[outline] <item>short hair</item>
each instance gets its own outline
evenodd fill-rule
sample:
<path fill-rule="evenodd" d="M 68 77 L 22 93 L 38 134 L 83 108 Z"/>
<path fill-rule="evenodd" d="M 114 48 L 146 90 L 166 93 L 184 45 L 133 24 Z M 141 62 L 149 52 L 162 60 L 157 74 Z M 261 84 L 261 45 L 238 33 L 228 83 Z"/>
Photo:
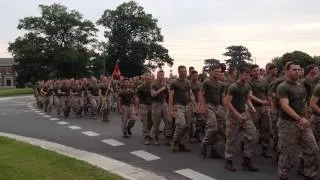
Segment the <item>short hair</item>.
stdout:
<path fill-rule="evenodd" d="M 239 73 L 241 74 L 245 73 L 249 73 L 250 71 L 251 70 L 247 67 L 242 67 L 240 68 L 239 69 Z"/>
<path fill-rule="evenodd" d="M 318 67 L 314 64 L 311 64 L 307 66 L 304 71 L 305 71 L 305 74 L 309 74 L 310 71 L 316 67 Z"/>
<path fill-rule="evenodd" d="M 192 70 L 191 75 L 198 74 L 198 71 L 193 71 Z"/>
<path fill-rule="evenodd" d="M 182 65 L 180 65 L 179 67 L 178 65 L 178 70 L 183 69 L 183 68 L 186 69 L 186 66 Z"/>
<path fill-rule="evenodd" d="M 288 70 L 290 69 L 292 65 L 299 65 L 295 62 L 293 61 L 288 61 L 286 64 L 285 69 Z"/>
<path fill-rule="evenodd" d="M 215 64 L 211 66 L 210 67 L 210 71 L 212 71 L 218 69 L 222 69 L 222 68 L 220 64 Z"/>
<path fill-rule="evenodd" d="M 270 64 L 267 66 L 266 67 L 267 70 L 271 70 L 275 68 L 277 68 L 275 64 Z"/>
<path fill-rule="evenodd" d="M 194 67 L 192 66 L 190 66 L 189 69 L 189 71 L 193 69 L 194 71 Z"/>
<path fill-rule="evenodd" d="M 160 70 L 156 73 L 164 73 L 164 71 L 162 70 Z"/>
<path fill-rule="evenodd" d="M 287 67 L 292 65 L 290 64 L 293 64 L 293 61 L 287 61 L 284 66 L 284 69 L 286 70 L 290 69 Z"/>
<path fill-rule="evenodd" d="M 251 71 L 256 68 L 259 68 L 259 66 L 255 64 L 250 66 L 250 71 Z"/>

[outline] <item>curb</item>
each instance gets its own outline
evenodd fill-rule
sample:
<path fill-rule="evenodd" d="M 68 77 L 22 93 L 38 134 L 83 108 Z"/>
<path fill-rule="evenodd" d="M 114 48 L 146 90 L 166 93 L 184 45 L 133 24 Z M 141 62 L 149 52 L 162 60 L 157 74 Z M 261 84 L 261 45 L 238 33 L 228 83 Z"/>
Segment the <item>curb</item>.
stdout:
<path fill-rule="evenodd" d="M 44 149 L 50 150 L 58 153 L 64 155 L 80 160 L 84 161 L 90 164 L 111 172 L 129 180 L 166 180 L 166 178 L 158 175 L 150 171 L 144 170 L 114 159 L 94 153 L 86 151 L 73 148 L 68 146 L 62 145 L 57 143 L 44 140 L 28 137 L 8 133 L 0 132 L 0 136 L 2 136 L 10 138 L 40 147 Z"/>

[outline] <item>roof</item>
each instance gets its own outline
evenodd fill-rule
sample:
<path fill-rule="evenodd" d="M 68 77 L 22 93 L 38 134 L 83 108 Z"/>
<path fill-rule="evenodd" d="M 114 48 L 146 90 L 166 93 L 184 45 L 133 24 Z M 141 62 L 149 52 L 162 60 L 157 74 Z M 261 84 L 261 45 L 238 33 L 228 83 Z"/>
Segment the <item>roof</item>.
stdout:
<path fill-rule="evenodd" d="M 0 66 L 12 66 L 14 63 L 14 59 L 12 58 L 0 58 Z"/>

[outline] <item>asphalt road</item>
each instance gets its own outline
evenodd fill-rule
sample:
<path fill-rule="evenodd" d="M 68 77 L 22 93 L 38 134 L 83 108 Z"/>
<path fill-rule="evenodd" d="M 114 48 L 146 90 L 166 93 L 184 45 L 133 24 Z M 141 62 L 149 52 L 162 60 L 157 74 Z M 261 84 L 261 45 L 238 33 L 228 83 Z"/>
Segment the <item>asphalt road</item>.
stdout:
<path fill-rule="evenodd" d="M 171 153 L 170 148 L 164 144 L 164 139 L 161 139 L 161 145 L 157 146 L 151 145 L 147 146 L 143 145 L 142 128 L 141 122 L 136 122 L 133 131 L 133 136 L 128 139 L 123 139 L 121 131 L 121 121 L 118 113 L 112 113 L 110 117 L 111 122 L 103 122 L 99 119 L 96 120 L 85 117 L 77 119 L 73 116 L 67 119 L 57 116 L 54 110 L 51 116 L 46 114 L 35 106 L 33 97 L 21 97 L 10 99 L 0 99 L 0 132 L 11 133 L 56 142 L 61 144 L 107 156 L 156 173 L 169 179 L 176 180 L 192 179 L 203 180 L 232 180 L 237 179 L 242 180 L 266 180 L 277 179 L 276 172 L 276 164 L 274 159 L 267 159 L 259 156 L 260 151 L 258 147 L 254 159 L 254 163 L 259 168 L 259 172 L 249 172 L 241 169 L 242 155 L 238 147 L 237 158 L 235 162 L 236 167 L 240 169 L 236 172 L 232 173 L 224 169 L 224 161 L 213 159 L 202 159 L 200 155 L 200 143 L 190 144 L 193 152 L 187 153 Z M 297 180 L 304 179 L 296 174 L 296 162 L 292 170 L 290 179 Z"/>

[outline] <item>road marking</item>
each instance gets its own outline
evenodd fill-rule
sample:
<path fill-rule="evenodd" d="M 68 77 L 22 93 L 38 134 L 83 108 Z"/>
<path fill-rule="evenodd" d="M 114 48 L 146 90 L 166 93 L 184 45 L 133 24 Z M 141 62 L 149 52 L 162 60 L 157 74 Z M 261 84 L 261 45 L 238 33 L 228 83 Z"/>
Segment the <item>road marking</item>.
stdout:
<path fill-rule="evenodd" d="M 45 115 L 42 117 L 46 118 L 50 118 L 52 116 L 48 115 Z"/>
<path fill-rule="evenodd" d="M 115 146 L 120 146 L 125 145 L 125 144 L 119 141 L 112 139 L 106 139 L 101 141 L 112 146 L 117 147 Z"/>
<path fill-rule="evenodd" d="M 32 112 L 29 110 L 23 110 L 23 112 Z"/>
<path fill-rule="evenodd" d="M 42 112 L 38 110 L 34 110 L 34 112 L 39 113 L 40 113 Z"/>
<path fill-rule="evenodd" d="M 198 172 L 188 168 L 184 169 L 173 171 L 176 173 L 191 179 L 194 180 L 218 180 L 214 178 L 213 178 Z"/>
<path fill-rule="evenodd" d="M 57 118 L 49 118 L 49 120 L 54 121 L 60 120 Z"/>
<path fill-rule="evenodd" d="M 40 113 L 42 112 L 38 113 L 40 115 L 45 115 L 45 113 Z"/>
<path fill-rule="evenodd" d="M 130 152 L 130 153 L 135 155 L 147 161 L 157 160 L 161 158 L 158 156 L 156 156 L 148 152 L 141 150 L 139 150 L 137 151 Z"/>
<path fill-rule="evenodd" d="M 81 133 L 91 137 L 95 136 L 99 136 L 99 134 L 92 131 L 86 131 Z"/>
<path fill-rule="evenodd" d="M 56 122 L 61 125 L 66 125 L 70 123 L 63 121 L 59 121 L 61 122 Z"/>
<path fill-rule="evenodd" d="M 69 126 L 67 127 L 73 130 L 82 129 L 81 127 L 77 126 Z"/>

